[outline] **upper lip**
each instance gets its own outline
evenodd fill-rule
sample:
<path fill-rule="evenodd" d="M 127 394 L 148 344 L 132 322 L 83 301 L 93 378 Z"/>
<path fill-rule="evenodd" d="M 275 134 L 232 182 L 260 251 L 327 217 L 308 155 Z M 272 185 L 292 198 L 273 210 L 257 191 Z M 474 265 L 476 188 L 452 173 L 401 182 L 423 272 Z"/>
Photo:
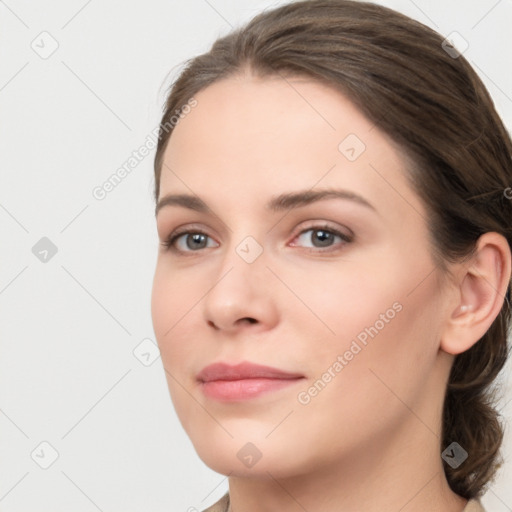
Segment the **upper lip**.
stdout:
<path fill-rule="evenodd" d="M 218 362 L 207 366 L 202 369 L 197 376 L 198 380 L 204 382 L 219 380 L 236 380 L 262 378 L 275 379 L 291 379 L 303 377 L 303 375 L 296 373 L 292 373 L 276 368 L 271 367 L 248 362 L 244 362 L 234 365 L 230 365 L 226 363 Z"/>

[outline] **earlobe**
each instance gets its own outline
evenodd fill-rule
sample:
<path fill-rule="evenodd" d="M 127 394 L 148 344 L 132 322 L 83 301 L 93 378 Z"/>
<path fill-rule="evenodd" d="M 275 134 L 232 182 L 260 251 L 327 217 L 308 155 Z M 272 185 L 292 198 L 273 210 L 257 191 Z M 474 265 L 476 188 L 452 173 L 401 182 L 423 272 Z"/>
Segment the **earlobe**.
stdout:
<path fill-rule="evenodd" d="M 500 312 L 510 283 L 511 269 L 511 252 L 507 241 L 502 235 L 492 232 L 483 234 L 479 239 L 474 253 L 470 260 L 460 264 L 457 274 L 457 299 L 451 303 L 451 312 L 442 335 L 440 348 L 446 352 L 455 355 L 462 353 L 472 347 L 488 330 Z"/>

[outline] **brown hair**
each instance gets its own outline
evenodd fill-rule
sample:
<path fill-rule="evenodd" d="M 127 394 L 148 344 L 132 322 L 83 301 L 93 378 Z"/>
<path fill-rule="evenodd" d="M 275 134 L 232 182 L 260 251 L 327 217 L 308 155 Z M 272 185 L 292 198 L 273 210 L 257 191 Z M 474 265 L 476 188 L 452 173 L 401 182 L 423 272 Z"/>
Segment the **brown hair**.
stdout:
<path fill-rule="evenodd" d="M 443 48 L 443 37 L 424 25 L 390 9 L 370 3 L 345 0 L 304 0 L 291 3 L 260 14 L 246 25 L 217 40 L 209 51 L 192 59 L 171 86 L 161 123 L 155 162 L 155 198 L 158 202 L 163 155 L 174 126 L 169 127 L 170 118 L 197 93 L 214 82 L 249 69 L 256 75 L 307 76 L 337 88 L 401 148 L 411 161 L 409 176 L 412 185 L 427 207 L 433 253 L 441 269 L 446 269 L 445 262 L 461 260 L 471 254 L 480 235 L 492 231 L 502 234 L 512 247 L 512 202 L 505 193 L 512 184 L 512 142 L 484 85 L 463 56 L 451 55 Z M 510 324 L 510 301 L 509 297 L 489 330 L 472 348 L 456 357 L 450 375 L 444 403 L 441 450 L 455 441 L 468 452 L 468 457 L 456 470 L 445 464 L 446 477 L 453 491 L 467 499 L 480 496 L 496 473 L 503 434 L 491 385 L 508 357 L 507 330 Z M 510 298 L 510 282 L 507 293 Z"/>

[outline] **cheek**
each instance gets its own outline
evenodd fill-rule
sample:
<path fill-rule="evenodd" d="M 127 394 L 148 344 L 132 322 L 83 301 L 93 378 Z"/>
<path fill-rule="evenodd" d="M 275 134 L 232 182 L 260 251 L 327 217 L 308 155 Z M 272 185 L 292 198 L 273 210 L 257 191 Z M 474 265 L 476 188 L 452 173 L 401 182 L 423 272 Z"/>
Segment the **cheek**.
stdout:
<path fill-rule="evenodd" d="M 315 370 L 296 398 L 294 420 L 277 432 L 275 442 L 282 442 L 285 446 L 289 436 L 298 435 L 304 444 L 314 445 L 318 453 L 335 458 L 348 449 L 372 449 L 372 444 L 395 431 L 412 416 L 409 407 L 414 409 L 420 401 L 434 364 L 437 351 L 429 326 L 433 328 L 433 322 L 427 311 L 414 301 L 401 298 L 402 310 L 392 310 L 396 314 L 384 326 L 377 324 L 376 330 L 369 329 L 375 325 L 375 315 L 387 311 L 376 302 L 372 302 L 373 314 L 369 303 L 363 313 L 345 315 L 344 321 L 351 324 L 351 331 L 367 334 L 366 343 L 362 343 L 356 336 L 338 337 L 336 342 L 330 345 L 330 351 L 323 349 L 321 353 L 315 352 Z M 387 297 L 381 304 L 387 307 L 389 301 Z M 337 325 L 342 328 L 342 321 Z"/>
<path fill-rule="evenodd" d="M 310 313 L 302 315 L 295 315 L 294 321 L 307 322 L 316 330 L 317 337 L 321 333 L 326 341 L 332 341 L 331 346 L 341 350 L 348 347 L 353 339 L 358 338 L 363 343 L 370 337 L 369 330 L 374 333 L 376 329 L 380 333 L 401 314 L 396 310 L 401 308 L 400 301 L 402 297 L 398 286 L 391 284 L 390 272 L 382 269 L 377 273 L 374 265 L 372 269 L 358 268 L 354 265 L 341 262 L 338 270 L 333 266 L 321 271 L 310 271 L 307 280 L 302 277 L 289 280 L 297 294 L 310 309 Z"/>
<path fill-rule="evenodd" d="M 187 323 L 188 315 L 193 315 L 192 307 L 198 300 L 194 300 L 193 293 L 186 291 L 194 288 L 190 284 L 180 283 L 179 275 L 160 264 L 156 269 L 152 287 L 151 308 L 153 327 L 165 368 L 169 370 L 178 365 L 182 358 L 180 352 L 191 346 L 194 340 L 193 336 L 188 335 L 185 343 L 178 343 L 174 341 Z"/>
<path fill-rule="evenodd" d="M 403 399 L 413 399 L 431 371 L 438 351 L 440 313 L 436 304 L 437 292 L 433 278 L 428 278 L 419 287 L 417 273 L 413 265 L 404 266 L 396 265 L 392 268 L 380 267 L 380 272 L 353 273 L 332 277 L 327 291 L 310 293 L 308 297 L 311 306 L 336 335 L 330 334 L 325 328 L 324 343 L 311 345 L 308 352 L 314 355 L 309 364 L 311 368 L 310 380 L 328 380 L 324 397 L 317 402 L 332 400 L 354 408 L 378 398 L 391 398 L 393 389 Z M 309 322 L 315 321 L 319 333 L 323 326 L 310 315 Z M 334 379 L 325 373 L 329 372 L 336 374 Z M 329 410 L 324 402 L 324 412 Z"/>
<path fill-rule="evenodd" d="M 195 287 L 189 275 L 188 280 L 181 271 L 177 270 L 165 261 L 165 257 L 162 257 L 162 261 L 158 261 L 153 281 L 151 310 L 154 328 L 157 338 L 166 339 L 171 337 L 180 324 L 180 318 L 185 317 L 188 310 L 191 310 L 194 304 L 194 296 L 198 295 L 195 301 L 199 300 L 200 294 L 194 293 Z"/>
<path fill-rule="evenodd" d="M 195 344 L 195 338 L 189 334 L 195 331 L 187 322 L 188 318 L 187 314 L 192 315 L 191 306 L 197 302 L 188 297 L 186 293 L 187 288 L 183 288 L 171 273 L 164 268 L 157 267 L 154 278 L 151 299 L 151 310 L 153 327 L 158 345 L 172 403 L 185 430 L 189 429 L 188 423 L 190 418 L 200 414 L 200 411 L 193 411 L 193 402 L 184 388 L 188 389 L 191 385 L 190 378 L 186 373 L 190 360 L 199 351 Z"/>
<path fill-rule="evenodd" d="M 169 284 L 164 273 L 161 269 L 158 263 L 153 280 L 151 300 L 151 311 L 153 327 L 159 346 L 164 338 L 167 331 L 172 325 L 172 317 L 173 305 L 170 301 L 173 295 L 169 293 Z"/>

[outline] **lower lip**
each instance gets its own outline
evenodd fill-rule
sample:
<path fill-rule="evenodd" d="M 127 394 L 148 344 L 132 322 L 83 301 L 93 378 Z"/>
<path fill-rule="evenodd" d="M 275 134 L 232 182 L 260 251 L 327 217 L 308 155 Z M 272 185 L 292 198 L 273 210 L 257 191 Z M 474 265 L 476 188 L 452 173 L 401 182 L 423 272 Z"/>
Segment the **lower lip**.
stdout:
<path fill-rule="evenodd" d="M 264 394 L 284 388 L 296 383 L 303 379 L 302 378 L 284 379 L 254 378 L 255 379 L 225 380 L 210 381 L 202 383 L 202 389 L 205 395 L 211 398 L 222 401 L 231 401 L 244 400 L 254 398 Z"/>

